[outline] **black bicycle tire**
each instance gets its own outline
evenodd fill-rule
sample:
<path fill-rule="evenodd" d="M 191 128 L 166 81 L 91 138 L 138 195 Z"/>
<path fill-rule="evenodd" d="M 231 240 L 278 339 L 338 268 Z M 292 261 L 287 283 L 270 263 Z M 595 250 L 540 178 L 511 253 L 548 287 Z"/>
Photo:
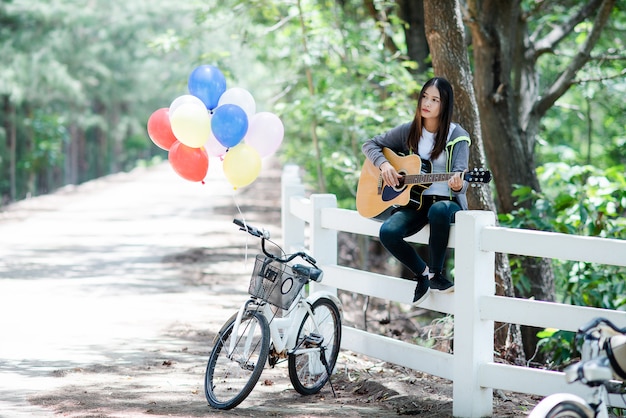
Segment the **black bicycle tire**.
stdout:
<path fill-rule="evenodd" d="M 534 408 L 530 416 L 538 418 L 585 418 L 594 417 L 595 413 L 592 408 L 582 401 L 567 399 L 560 400 L 550 406 L 556 399 L 550 398 L 545 398 Z"/>
<path fill-rule="evenodd" d="M 268 323 L 266 319 L 260 312 L 254 311 L 247 311 L 242 318 L 242 326 L 249 320 L 253 320 L 257 321 L 261 335 L 258 348 L 260 349 L 257 360 L 247 381 L 240 389 L 234 391 L 233 396 L 223 399 L 216 394 L 214 380 L 219 377 L 215 376 L 217 361 L 226 357 L 221 350 L 228 341 L 233 329 L 237 314 L 228 319 L 217 335 L 214 346 L 209 357 L 205 374 L 205 395 L 209 405 L 217 409 L 227 410 L 235 407 L 245 400 L 254 388 L 260 377 L 268 357 L 270 341 L 270 333 Z"/>
<path fill-rule="evenodd" d="M 302 381 L 303 374 L 301 373 L 308 368 L 308 354 L 304 354 L 298 355 L 290 353 L 288 357 L 288 369 L 291 382 L 295 390 L 302 395 L 311 395 L 319 392 L 329 379 L 329 374 L 325 371 L 311 384 Z M 333 319 L 332 333 L 333 337 L 333 344 L 330 352 L 326 357 L 328 365 L 328 369 L 331 373 L 335 366 L 339 353 L 341 342 L 341 318 L 339 310 L 336 304 L 329 298 L 323 297 L 318 299 L 313 303 L 311 308 L 314 314 L 319 311 L 320 307 L 325 306 L 328 310 Z M 296 342 L 301 342 L 304 337 L 303 332 L 308 332 L 305 328 L 310 314 L 306 313 L 300 325 Z M 327 342 L 325 337 L 323 345 Z"/>
<path fill-rule="evenodd" d="M 577 403 L 570 401 L 564 401 L 554 406 L 545 417 L 547 418 L 587 418 L 588 416 L 585 412 L 583 408 Z"/>

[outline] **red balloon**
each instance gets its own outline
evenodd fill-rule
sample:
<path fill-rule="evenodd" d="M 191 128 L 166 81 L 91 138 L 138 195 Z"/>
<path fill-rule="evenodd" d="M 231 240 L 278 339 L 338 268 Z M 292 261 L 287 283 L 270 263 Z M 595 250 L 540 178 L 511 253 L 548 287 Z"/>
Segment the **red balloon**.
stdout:
<path fill-rule="evenodd" d="M 172 130 L 169 118 L 169 108 L 161 108 L 153 112 L 148 121 L 147 125 L 147 129 L 150 139 L 159 147 L 168 151 L 177 139 L 173 133 Z"/>
<path fill-rule="evenodd" d="M 185 145 L 178 141 L 176 141 L 169 150 L 168 159 L 175 172 L 183 178 L 187 180 L 196 182 L 203 181 L 208 171 L 209 160 L 208 155 L 204 148 L 193 148 Z"/>

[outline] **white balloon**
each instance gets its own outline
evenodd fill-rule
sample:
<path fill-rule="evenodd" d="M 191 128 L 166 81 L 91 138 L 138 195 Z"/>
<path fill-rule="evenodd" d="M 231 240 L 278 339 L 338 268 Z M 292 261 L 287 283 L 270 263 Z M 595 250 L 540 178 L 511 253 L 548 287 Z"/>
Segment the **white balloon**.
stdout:
<path fill-rule="evenodd" d="M 206 109 L 205 105 L 200 98 L 192 95 L 187 94 L 178 97 L 172 101 L 169 107 L 169 113 L 170 121 L 173 114 L 181 105 L 186 104 L 190 104 L 201 107 L 202 109 Z"/>
<path fill-rule="evenodd" d="M 274 154 L 279 147 L 283 140 L 284 132 L 284 126 L 278 116 L 270 112 L 259 112 L 252 117 L 249 122 L 248 130 L 244 139 L 245 142 L 256 149 L 261 157 L 265 157 Z"/>
<path fill-rule="evenodd" d="M 222 158 L 227 152 L 227 148 L 222 145 L 217 139 L 211 131 L 208 139 L 204 145 L 205 149 L 210 156 Z"/>
<path fill-rule="evenodd" d="M 250 92 L 242 88 L 237 87 L 233 87 L 226 90 L 220 97 L 218 104 L 218 106 L 225 104 L 233 104 L 238 106 L 242 108 L 246 114 L 249 120 L 256 112 L 256 105 L 255 100 Z"/>

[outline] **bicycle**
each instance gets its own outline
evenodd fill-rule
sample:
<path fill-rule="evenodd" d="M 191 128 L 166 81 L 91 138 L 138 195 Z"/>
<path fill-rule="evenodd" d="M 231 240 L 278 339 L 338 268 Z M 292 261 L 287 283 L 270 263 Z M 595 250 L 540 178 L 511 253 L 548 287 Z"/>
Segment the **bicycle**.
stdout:
<path fill-rule="evenodd" d="M 582 340 L 581 360 L 565 368 L 565 378 L 569 384 L 578 381 L 594 389 L 587 400 L 575 394 L 559 393 L 550 395 L 537 404 L 530 414 L 528 418 L 554 418 L 558 417 L 601 418 L 609 418 L 609 394 L 616 393 L 624 395 L 624 386 L 623 382 L 626 378 L 626 328 L 619 328 L 610 321 L 604 318 L 596 318 L 577 331 L 577 341 Z"/>
<path fill-rule="evenodd" d="M 324 272 L 316 266 L 316 259 L 302 251 L 287 255 L 278 244 L 271 241 L 269 232 L 250 225 L 236 218 L 234 222 L 242 230 L 260 239 L 262 254 L 257 254 L 248 292 L 251 297 L 229 318 L 218 332 L 207 364 L 205 376 L 205 395 L 209 405 L 217 409 L 232 409 L 245 400 L 257 383 L 267 362 L 271 368 L 287 360 L 290 380 L 295 390 L 303 395 L 316 394 L 328 381 L 334 394 L 330 378 L 338 357 L 341 341 L 342 304 L 335 295 L 327 291 L 317 291 L 305 298 L 304 289 L 310 281 L 321 282 Z M 274 254 L 266 249 L 266 242 L 273 244 L 280 255 Z M 297 257 L 309 264 L 290 264 Z"/>

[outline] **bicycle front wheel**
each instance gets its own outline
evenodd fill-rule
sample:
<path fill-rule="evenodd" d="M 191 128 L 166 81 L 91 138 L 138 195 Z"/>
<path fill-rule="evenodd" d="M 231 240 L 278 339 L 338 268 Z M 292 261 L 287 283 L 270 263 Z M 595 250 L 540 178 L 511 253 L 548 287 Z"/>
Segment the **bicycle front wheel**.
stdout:
<path fill-rule="evenodd" d="M 256 384 L 262 372 L 268 356 L 270 336 L 269 327 L 266 319 L 260 312 L 252 311 L 247 311 L 243 316 L 236 330 L 236 314 L 231 317 L 224 325 L 217 336 L 207 364 L 205 376 L 205 395 L 208 402 L 212 407 L 225 410 L 233 408 L 241 403 L 250 393 Z"/>
<path fill-rule="evenodd" d="M 288 369 L 291 382 L 297 392 L 304 395 L 310 395 L 319 392 L 326 383 L 335 366 L 339 352 L 341 340 L 341 320 L 339 310 L 332 300 L 322 297 L 314 302 L 311 308 L 313 315 L 306 314 L 300 326 L 297 338 L 296 348 L 288 357 Z"/>
<path fill-rule="evenodd" d="M 563 393 L 561 394 L 554 394 L 547 397 L 537 404 L 530 414 L 528 418 L 592 418 L 596 416 L 594 410 L 581 398 L 576 395 Z"/>

